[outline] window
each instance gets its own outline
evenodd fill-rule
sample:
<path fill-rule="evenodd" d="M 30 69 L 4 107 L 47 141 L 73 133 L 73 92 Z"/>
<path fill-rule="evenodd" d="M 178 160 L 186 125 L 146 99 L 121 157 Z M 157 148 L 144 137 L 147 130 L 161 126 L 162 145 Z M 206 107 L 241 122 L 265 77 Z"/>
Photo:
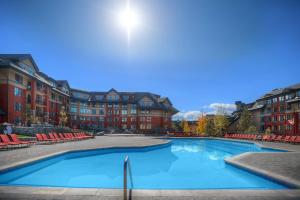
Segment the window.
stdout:
<path fill-rule="evenodd" d="M 127 115 L 127 110 L 122 110 L 122 115 Z"/>
<path fill-rule="evenodd" d="M 99 117 L 99 121 L 102 122 L 104 122 L 104 117 Z"/>
<path fill-rule="evenodd" d="M 147 122 L 151 122 L 151 117 L 147 117 Z"/>
<path fill-rule="evenodd" d="M 286 101 L 287 100 L 292 99 L 292 94 L 289 94 L 285 96 Z"/>
<path fill-rule="evenodd" d="M 284 106 L 280 106 L 280 112 L 284 112 L 285 110 Z"/>
<path fill-rule="evenodd" d="M 140 121 L 145 121 L 145 117 L 140 117 Z"/>
<path fill-rule="evenodd" d="M 125 125 L 124 123 L 122 126 L 122 129 L 126 129 L 127 127 L 126 123 Z"/>
<path fill-rule="evenodd" d="M 140 124 L 140 129 L 143 129 L 141 130 L 145 129 L 145 125 L 144 124 Z"/>
<path fill-rule="evenodd" d="M 119 110 L 114 110 L 114 114 L 117 115 L 119 114 Z"/>
<path fill-rule="evenodd" d="M 271 98 L 270 100 L 269 98 L 267 101 L 267 104 L 271 104 L 272 102 Z"/>
<path fill-rule="evenodd" d="M 284 121 L 284 115 L 280 115 L 279 117 L 279 121 Z"/>
<path fill-rule="evenodd" d="M 77 113 L 77 106 L 75 106 L 71 105 L 70 110 L 70 112 L 75 113 Z"/>
<path fill-rule="evenodd" d="M 92 114 L 95 115 L 96 115 L 96 109 L 92 109 Z"/>
<path fill-rule="evenodd" d="M 111 108 L 112 106 L 112 104 L 110 102 L 108 105 L 108 108 Z"/>
<path fill-rule="evenodd" d="M 276 103 L 277 102 L 277 98 L 273 98 L 272 102 L 273 100 L 273 103 Z"/>
<path fill-rule="evenodd" d="M 119 104 L 114 104 L 114 108 L 119 108 Z"/>
<path fill-rule="evenodd" d="M 130 112 L 132 114 L 136 114 L 137 112 L 137 110 L 135 109 L 131 109 Z"/>
<path fill-rule="evenodd" d="M 118 122 L 118 118 L 114 118 L 114 122 Z"/>
<path fill-rule="evenodd" d="M 124 95 L 123 98 L 124 101 L 128 101 L 129 100 L 129 96 L 128 95 Z"/>
<path fill-rule="evenodd" d="M 281 102 L 285 100 L 284 96 L 280 96 L 279 99 L 280 103 Z"/>
<path fill-rule="evenodd" d="M 136 118 L 135 117 L 131 117 L 131 122 L 135 122 L 136 120 Z M 300 119 L 300 115 L 299 113 L 299 117 Z"/>
<path fill-rule="evenodd" d="M 104 115 L 105 114 L 105 110 L 104 109 L 100 109 L 99 111 L 100 115 Z"/>
<path fill-rule="evenodd" d="M 80 108 L 80 113 L 83 114 L 91 114 L 91 109 L 87 108 Z"/>
<path fill-rule="evenodd" d="M 21 112 L 22 111 L 22 107 L 21 103 L 16 102 L 15 105 L 15 111 L 17 112 Z"/>
<path fill-rule="evenodd" d="M 127 122 L 127 118 L 125 117 L 123 117 L 122 120 L 122 122 Z"/>
<path fill-rule="evenodd" d="M 297 97 L 300 97 L 300 90 L 296 92 Z"/>
<path fill-rule="evenodd" d="M 152 125 L 151 127 L 151 124 L 147 124 L 147 129 L 151 129 Z"/>
<path fill-rule="evenodd" d="M 95 99 L 98 100 L 103 100 L 104 98 L 104 96 L 102 95 L 95 95 Z"/>
<path fill-rule="evenodd" d="M 23 77 L 21 75 L 17 74 L 15 74 L 15 82 L 19 84 L 23 84 Z"/>
<path fill-rule="evenodd" d="M 22 96 L 22 90 L 19 88 L 15 87 L 14 90 L 14 95 L 17 96 Z"/>

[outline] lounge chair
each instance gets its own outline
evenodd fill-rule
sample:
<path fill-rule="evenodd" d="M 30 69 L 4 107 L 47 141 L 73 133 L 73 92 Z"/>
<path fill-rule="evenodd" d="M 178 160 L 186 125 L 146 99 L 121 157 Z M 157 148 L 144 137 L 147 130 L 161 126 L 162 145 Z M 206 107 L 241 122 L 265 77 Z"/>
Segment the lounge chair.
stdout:
<path fill-rule="evenodd" d="M 0 137 L 2 141 L 2 143 L 6 144 L 10 146 L 16 147 L 16 146 L 20 147 L 18 146 L 22 144 L 19 143 L 10 141 L 10 140 L 7 135 L 1 134 Z"/>
<path fill-rule="evenodd" d="M 295 142 L 293 141 L 295 141 L 297 136 L 291 136 L 289 140 L 288 141 L 288 142 L 293 143 Z"/>
<path fill-rule="evenodd" d="M 65 140 L 61 139 L 54 137 L 53 133 L 49 133 L 48 135 L 51 140 L 58 142 L 62 142 Z"/>
<path fill-rule="evenodd" d="M 70 141 L 70 139 L 62 137 L 60 137 L 57 133 L 53 133 L 53 136 L 58 139 L 66 141 Z"/>
<path fill-rule="evenodd" d="M 300 136 L 297 136 L 295 140 L 293 141 L 295 144 L 299 144 L 300 142 Z"/>
<path fill-rule="evenodd" d="M 289 142 L 289 141 L 291 137 L 292 136 L 286 136 L 283 140 L 283 142 Z"/>
<path fill-rule="evenodd" d="M 36 134 L 36 137 L 37 141 L 41 144 L 52 144 L 53 142 L 53 141 L 47 138 L 45 140 L 44 137 L 43 138 L 42 134 Z"/>
<path fill-rule="evenodd" d="M 32 141 L 33 142 L 25 141 L 21 141 L 16 134 L 11 134 L 9 135 L 12 141 L 13 142 L 17 142 L 17 143 L 29 145 L 35 143 Z"/>

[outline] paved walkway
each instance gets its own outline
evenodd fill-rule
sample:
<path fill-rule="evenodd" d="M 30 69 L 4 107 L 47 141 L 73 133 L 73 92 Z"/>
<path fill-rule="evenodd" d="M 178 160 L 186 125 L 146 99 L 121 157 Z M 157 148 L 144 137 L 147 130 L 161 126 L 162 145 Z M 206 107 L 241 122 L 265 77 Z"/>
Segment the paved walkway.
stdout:
<path fill-rule="evenodd" d="M 75 142 L 50 145 L 35 145 L 29 148 L 18 149 L 10 151 L 0 151 L 0 170 L 45 157 L 72 150 L 79 150 L 112 147 L 123 147 L 134 146 L 138 147 L 161 144 L 168 142 L 167 140 L 158 139 L 153 137 L 129 136 L 120 136 L 116 137 L 108 136 L 100 136 L 95 139 Z M 265 147 L 280 148 L 289 150 L 294 152 L 274 153 L 246 153 L 228 160 L 228 163 L 252 170 L 263 175 L 277 178 L 283 182 L 287 181 L 296 185 L 300 183 L 300 146 L 296 145 L 269 143 L 262 143 Z M 182 190 L 134 190 L 132 193 L 132 199 L 167 199 L 226 199 L 249 199 L 253 200 L 264 199 L 276 200 L 283 199 L 287 199 L 300 200 L 300 190 L 296 190 L 212 190 L 190 190 L 186 191 Z M 93 189 L 58 188 L 4 187 L 0 187 L 0 199 L 122 199 L 122 190 Z"/>

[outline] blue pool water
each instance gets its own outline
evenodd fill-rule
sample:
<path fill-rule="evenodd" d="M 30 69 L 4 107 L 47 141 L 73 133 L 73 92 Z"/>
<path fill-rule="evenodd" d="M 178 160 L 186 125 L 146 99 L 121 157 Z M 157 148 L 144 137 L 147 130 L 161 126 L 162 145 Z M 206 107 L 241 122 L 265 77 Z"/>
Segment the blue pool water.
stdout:
<path fill-rule="evenodd" d="M 108 188 L 123 188 L 123 165 L 124 159 L 127 154 L 130 158 L 132 172 L 133 188 L 136 189 L 284 189 L 284 186 L 248 172 L 226 164 L 223 159 L 246 152 L 261 152 L 276 151 L 269 149 L 263 149 L 251 143 L 244 143 L 205 139 L 173 139 L 171 144 L 144 148 L 117 148 L 102 150 L 97 150 L 68 153 L 5 172 L 0 175 L 0 185 L 36 186 L 69 187 Z"/>

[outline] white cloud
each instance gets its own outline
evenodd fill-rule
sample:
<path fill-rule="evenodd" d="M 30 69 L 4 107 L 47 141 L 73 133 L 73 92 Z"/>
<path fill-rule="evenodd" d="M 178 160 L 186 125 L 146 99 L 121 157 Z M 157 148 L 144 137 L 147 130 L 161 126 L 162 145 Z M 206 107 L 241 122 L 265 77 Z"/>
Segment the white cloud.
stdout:
<path fill-rule="evenodd" d="M 218 112 L 229 114 L 236 110 L 236 105 L 234 104 L 217 103 L 216 103 L 213 103 L 209 105 L 209 108 L 212 109 L 213 112 L 216 113 L 220 113 Z"/>
<path fill-rule="evenodd" d="M 185 112 L 178 112 L 177 114 L 173 115 L 172 119 L 175 121 L 179 120 L 183 120 L 184 118 L 184 120 L 193 121 L 197 120 L 202 113 L 201 111 L 189 111 Z"/>
<path fill-rule="evenodd" d="M 192 111 L 186 111 L 178 112 L 177 114 L 173 115 L 172 120 L 176 121 L 179 120 L 183 120 L 194 121 L 198 119 L 202 114 L 214 114 L 218 113 L 225 114 L 229 114 L 236 110 L 236 108 L 235 104 L 217 103 L 211 103 L 213 104 L 203 106 L 201 110 L 203 111 L 196 111 L 198 110 Z"/>

